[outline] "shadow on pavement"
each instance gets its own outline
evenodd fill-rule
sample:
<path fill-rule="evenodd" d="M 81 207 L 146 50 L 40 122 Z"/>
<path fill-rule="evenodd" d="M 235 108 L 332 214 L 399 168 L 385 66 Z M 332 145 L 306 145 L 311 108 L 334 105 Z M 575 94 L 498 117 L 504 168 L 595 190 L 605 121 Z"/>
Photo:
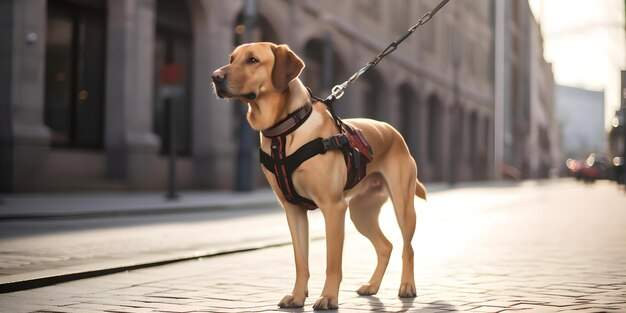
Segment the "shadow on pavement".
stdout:
<path fill-rule="evenodd" d="M 361 296 L 367 298 L 368 301 L 370 306 L 370 309 L 372 309 L 372 311 L 385 311 L 385 306 L 384 304 L 378 297 L 374 296 Z M 404 308 L 404 303 L 403 306 Z"/>
<path fill-rule="evenodd" d="M 455 306 L 445 301 L 439 300 L 429 303 L 427 307 L 422 308 L 430 312 L 432 310 L 446 311 L 454 312 L 458 312 L 458 311 Z"/>
<path fill-rule="evenodd" d="M 395 310 L 398 308 L 390 308 L 386 307 L 384 303 L 378 297 L 374 296 L 365 296 L 361 298 L 367 298 L 369 303 L 371 311 L 380 311 L 387 312 L 385 311 L 404 312 L 419 312 L 423 309 L 425 312 L 440 311 L 445 311 L 454 312 L 458 311 L 455 307 L 449 303 L 440 300 L 429 303 L 427 306 L 419 308 L 415 308 L 415 302 L 417 298 L 401 298 L 400 300 L 402 304 L 399 310 Z"/>

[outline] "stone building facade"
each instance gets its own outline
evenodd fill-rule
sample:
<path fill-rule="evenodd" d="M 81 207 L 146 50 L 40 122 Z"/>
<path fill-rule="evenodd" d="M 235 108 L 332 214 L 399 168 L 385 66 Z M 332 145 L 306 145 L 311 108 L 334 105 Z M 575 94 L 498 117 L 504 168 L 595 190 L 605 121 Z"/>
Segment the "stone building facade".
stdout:
<path fill-rule="evenodd" d="M 614 163 L 622 164 L 626 163 L 626 70 L 621 70 L 621 83 L 620 94 L 621 98 L 620 109 L 616 111 L 611 123 L 611 127 L 608 136 L 608 155 Z M 621 157 L 623 159 L 613 159 Z M 624 175 L 626 175 L 625 171 Z"/>
<path fill-rule="evenodd" d="M 505 25 L 503 25 L 505 35 L 503 39 L 504 43 L 504 61 L 505 65 L 504 86 L 505 99 L 503 105 L 503 129 L 504 153 L 502 162 L 516 171 L 508 174 L 518 178 L 528 177 L 530 162 L 527 148 L 529 139 L 531 112 L 530 89 L 531 79 L 530 75 L 531 59 L 530 33 L 532 24 L 534 20 L 529 5 L 527 1 L 506 0 L 500 2 L 505 8 Z"/>
<path fill-rule="evenodd" d="M 546 62 L 543 56 L 543 38 L 538 23 L 532 23 L 530 33 L 530 94 L 530 126 L 527 150 L 530 157 L 528 178 L 546 178 L 555 173 L 563 162 L 560 147 L 560 131 L 555 110 L 555 89 L 554 76 L 551 64 Z"/>
<path fill-rule="evenodd" d="M 496 176 L 519 179 L 548 177 L 554 170 L 559 168 L 561 162 L 560 131 L 555 112 L 555 84 L 551 65 L 545 61 L 543 54 L 543 40 L 540 26 L 534 17 L 527 1 L 507 0 L 493 1 L 497 14 L 495 26 L 497 40 L 495 63 L 497 83 L 500 87 L 496 102 L 496 110 L 503 121 L 496 127 L 495 133 L 503 135 L 496 137 L 496 154 Z"/>
<path fill-rule="evenodd" d="M 580 88 L 556 85 L 556 114 L 562 129 L 561 148 L 564 158 L 582 159 L 586 159 L 590 153 L 605 153 L 607 150 L 607 145 L 605 123 L 605 96 L 603 91 L 593 91 Z"/>
<path fill-rule="evenodd" d="M 198 189 L 231 189 L 235 183 L 242 112 L 241 104 L 220 101 L 212 94 L 209 77 L 212 70 L 224 64 L 242 32 L 242 1 L 192 0 L 184 1 L 150 0 L 7 0 L 0 3 L 0 22 L 3 28 L 0 47 L 0 143 L 2 147 L 0 165 L 2 191 L 147 190 L 164 188 L 167 180 L 167 157 L 169 142 L 175 139 L 179 156 L 177 179 L 180 187 Z M 489 0 L 454 1 L 373 71 L 348 90 L 336 107 L 344 117 L 366 116 L 387 121 L 403 133 L 418 164 L 420 177 L 426 181 L 462 181 L 492 178 L 493 174 L 493 2 Z M 288 44 L 308 64 L 302 78 L 318 95 L 325 96 L 331 84 L 339 82 L 366 63 L 438 1 L 389 0 L 314 1 L 260 0 L 256 2 L 256 38 Z M 161 76 L 168 65 L 175 65 L 183 76 L 175 83 L 164 84 Z M 522 104 L 521 121 L 513 129 L 516 136 L 529 136 L 522 129 L 528 124 L 529 114 Z M 171 136 L 166 104 L 171 104 L 176 118 L 175 135 Z M 262 185 L 256 158 L 251 157 L 254 171 L 248 175 Z M 514 72 L 527 75 L 528 64 L 514 61 Z M 514 101 L 527 102 L 522 94 Z"/>

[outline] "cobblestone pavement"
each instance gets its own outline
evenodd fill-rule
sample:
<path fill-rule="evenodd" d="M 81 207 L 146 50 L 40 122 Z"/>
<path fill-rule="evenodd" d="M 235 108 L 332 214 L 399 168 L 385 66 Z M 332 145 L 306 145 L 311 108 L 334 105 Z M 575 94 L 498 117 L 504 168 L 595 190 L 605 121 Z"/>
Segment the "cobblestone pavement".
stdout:
<path fill-rule="evenodd" d="M 339 299 L 341 312 L 383 311 L 394 312 L 500 312 L 517 311 L 540 312 L 626 312 L 626 196 L 607 182 L 586 186 L 570 181 L 559 181 L 555 183 L 535 184 L 513 187 L 467 190 L 418 203 L 418 225 L 414 241 L 418 298 L 400 300 L 396 297 L 400 274 L 400 257 L 397 250 L 393 254 L 379 294 L 371 297 L 360 297 L 353 291 L 368 278 L 375 265 L 373 248 L 349 225 L 344 254 L 344 276 Z M 280 298 L 291 290 L 294 274 L 291 248 L 287 246 L 210 258 L 72 282 L 43 288 L 0 295 L 0 312 L 257 312 L 278 311 L 276 304 Z M 325 250 L 322 240 L 312 242 L 310 259 L 311 277 L 309 288 L 310 296 L 302 310 L 281 310 L 288 312 L 309 312 L 323 284 Z M 380 219 L 384 231 L 397 247 L 401 243 L 391 208 L 386 206 Z"/>

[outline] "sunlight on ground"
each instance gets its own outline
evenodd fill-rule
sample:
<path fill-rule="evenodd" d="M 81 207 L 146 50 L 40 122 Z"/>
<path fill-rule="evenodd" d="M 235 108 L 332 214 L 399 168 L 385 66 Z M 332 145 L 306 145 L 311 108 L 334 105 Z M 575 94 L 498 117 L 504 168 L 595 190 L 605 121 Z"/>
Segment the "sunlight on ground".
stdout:
<path fill-rule="evenodd" d="M 415 252 L 416 262 L 430 268 L 440 268 L 445 266 L 446 261 L 464 257 L 471 253 L 466 249 L 473 246 L 472 242 L 478 241 L 484 236 L 494 236 L 486 232 L 488 226 L 498 222 L 500 216 L 496 214 L 480 214 L 485 211 L 497 209 L 516 202 L 522 197 L 530 198 L 537 197 L 536 188 L 533 184 L 522 184 L 515 189 L 508 187 L 474 188 L 455 189 L 431 194 L 427 202 L 416 197 L 415 202 L 417 217 L 416 230 L 413 241 L 413 245 Z M 383 232 L 394 246 L 392 260 L 400 260 L 402 250 L 402 238 L 392 204 L 389 200 L 382 208 L 379 220 Z M 350 251 L 349 246 L 371 247 L 368 241 L 357 232 L 349 218 L 346 218 L 346 251 Z M 323 229 L 323 218 L 315 218 L 313 228 Z M 362 252 L 375 257 L 374 248 Z M 391 261 L 390 266 L 400 266 L 401 262 Z M 534 190 L 535 193 L 524 193 L 523 190 Z M 313 211 L 312 216 L 320 213 Z"/>

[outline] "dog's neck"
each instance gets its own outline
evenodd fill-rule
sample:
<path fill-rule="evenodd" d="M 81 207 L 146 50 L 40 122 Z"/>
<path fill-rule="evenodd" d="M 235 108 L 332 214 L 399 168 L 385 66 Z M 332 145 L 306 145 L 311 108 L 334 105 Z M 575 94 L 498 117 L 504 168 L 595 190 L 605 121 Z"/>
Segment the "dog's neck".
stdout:
<path fill-rule="evenodd" d="M 264 94 L 253 101 L 248 102 L 247 120 L 252 128 L 258 131 L 269 128 L 285 118 L 291 113 L 295 111 L 304 105 L 310 104 L 309 94 L 306 88 L 298 77 L 290 82 L 287 89 L 282 92 L 273 92 Z"/>

